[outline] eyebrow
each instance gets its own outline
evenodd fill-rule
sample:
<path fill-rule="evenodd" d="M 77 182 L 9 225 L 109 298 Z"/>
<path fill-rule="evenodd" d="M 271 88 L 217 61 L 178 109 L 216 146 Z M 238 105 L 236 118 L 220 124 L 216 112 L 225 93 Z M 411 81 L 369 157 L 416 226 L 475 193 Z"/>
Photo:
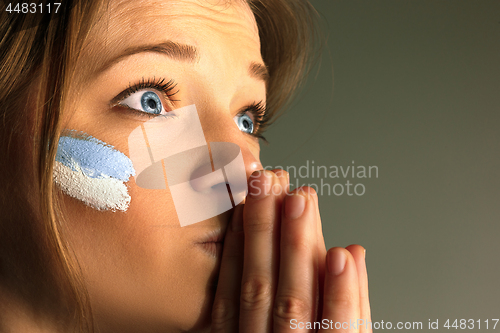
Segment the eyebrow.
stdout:
<path fill-rule="evenodd" d="M 119 55 L 105 62 L 98 72 L 102 72 L 108 69 L 125 58 L 135 54 L 146 52 L 150 52 L 162 54 L 176 60 L 191 62 L 195 61 L 200 57 L 195 46 L 169 41 L 168 41 L 157 44 L 145 45 L 133 47 L 127 49 Z M 261 80 L 267 83 L 269 79 L 269 75 L 267 67 L 263 64 L 251 61 L 248 72 L 250 76 L 256 79 Z"/>
<path fill-rule="evenodd" d="M 174 59 L 184 61 L 193 62 L 198 59 L 198 54 L 197 49 L 193 46 L 179 43 L 171 41 L 167 41 L 162 43 L 149 45 L 145 45 L 133 47 L 127 49 L 119 55 L 109 60 L 100 68 L 99 72 L 103 72 L 112 66 L 121 61 L 125 58 L 135 54 L 146 52 L 151 52 L 166 55 Z"/>
<path fill-rule="evenodd" d="M 253 61 L 250 65 L 249 70 L 249 75 L 259 80 L 265 81 L 266 82 L 266 84 L 269 79 L 269 74 L 268 70 L 266 66 L 262 64 L 254 62 Z"/>

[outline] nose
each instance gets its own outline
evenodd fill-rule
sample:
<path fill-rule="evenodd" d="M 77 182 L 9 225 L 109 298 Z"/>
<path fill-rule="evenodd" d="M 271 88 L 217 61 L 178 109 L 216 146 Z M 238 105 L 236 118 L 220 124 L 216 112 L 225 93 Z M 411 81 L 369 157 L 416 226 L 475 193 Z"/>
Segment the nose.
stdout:
<path fill-rule="evenodd" d="M 241 149 L 237 144 L 230 142 L 209 142 L 211 159 L 210 163 L 201 163 L 191 174 L 189 182 L 192 189 L 198 193 L 207 195 L 211 197 L 210 201 L 214 204 L 219 205 L 220 203 L 227 202 L 225 208 L 217 208 L 220 213 L 235 206 L 244 201 L 248 192 L 247 180 L 254 171 L 262 168 L 260 163 L 248 148 Z"/>
<path fill-rule="evenodd" d="M 198 192 L 209 193 L 214 191 L 227 190 L 232 194 L 238 193 L 246 191 L 246 175 L 242 153 L 239 146 L 231 142 L 210 142 L 204 147 L 207 154 L 206 162 L 197 166 L 191 173 L 189 179 L 192 188 Z"/>
<path fill-rule="evenodd" d="M 181 226 L 196 223 L 226 211 L 243 201 L 247 193 L 247 180 L 255 170 L 262 168 L 258 155 L 258 145 L 254 142 L 251 148 L 248 134 L 242 133 L 230 116 L 209 117 L 214 120 L 202 128 L 196 108 L 191 106 L 176 110 L 176 118 L 154 118 L 135 129 L 129 136 L 129 152 L 136 171 L 135 181 L 138 186 L 150 189 L 169 189 L 172 196 Z"/>
<path fill-rule="evenodd" d="M 191 185 L 194 190 L 200 192 L 208 192 L 212 190 L 223 188 L 227 185 L 233 194 L 247 191 L 246 181 L 253 172 L 262 168 L 260 163 L 252 158 L 252 154 L 244 154 L 238 145 L 228 142 L 213 142 L 209 143 L 211 159 L 210 166 L 207 162 L 198 167 L 191 173 L 190 180 Z M 245 161 L 244 155 L 247 156 Z"/>
<path fill-rule="evenodd" d="M 211 190 L 229 187 L 231 194 L 245 192 L 243 196 L 246 196 L 247 188 L 247 181 L 252 173 L 263 168 L 258 155 L 258 147 L 249 147 L 247 134 L 240 131 L 232 118 L 224 124 L 216 127 L 218 128 L 205 129 L 208 126 L 204 126 L 204 134 L 209 148 L 211 160 L 209 165 L 202 165 L 192 172 L 190 179 L 193 189 L 200 192 L 207 192 Z M 220 173 L 216 172 L 219 170 L 223 171 Z"/>

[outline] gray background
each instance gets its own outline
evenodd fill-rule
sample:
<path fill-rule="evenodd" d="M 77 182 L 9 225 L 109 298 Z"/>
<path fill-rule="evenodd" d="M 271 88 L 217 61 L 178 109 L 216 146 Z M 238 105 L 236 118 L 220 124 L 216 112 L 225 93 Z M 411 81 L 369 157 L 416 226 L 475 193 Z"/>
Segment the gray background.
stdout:
<path fill-rule="evenodd" d="M 326 240 L 329 247 L 359 243 L 366 247 L 373 321 L 422 321 L 426 332 L 428 321 L 439 319 L 440 332 L 445 319 L 485 319 L 500 318 L 500 263 L 497 257 L 500 251 L 500 113 L 500 1 L 362 1 L 312 0 L 313 4 L 322 17 L 322 27 L 327 40 L 319 66 L 309 76 L 307 84 L 296 103 L 265 135 L 271 144 L 263 147 L 261 157 L 264 165 L 301 167 L 308 160 L 324 166 L 374 165 L 379 167 L 379 177 L 370 179 L 323 179 L 331 184 L 350 182 L 364 184 L 367 192 L 362 196 L 320 195 L 320 204 Z M 319 178 L 299 178 L 299 184 L 319 183 Z M 467 331 L 486 331 L 483 321 L 481 328 Z"/>

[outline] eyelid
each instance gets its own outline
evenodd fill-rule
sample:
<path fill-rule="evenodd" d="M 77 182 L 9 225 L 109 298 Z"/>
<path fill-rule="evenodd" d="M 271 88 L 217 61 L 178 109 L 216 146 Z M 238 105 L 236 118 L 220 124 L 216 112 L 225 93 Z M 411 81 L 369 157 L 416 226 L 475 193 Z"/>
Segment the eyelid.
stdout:
<path fill-rule="evenodd" d="M 254 133 L 246 133 L 260 139 L 266 142 L 268 141 L 262 136 L 263 130 L 266 126 L 266 125 L 269 120 L 269 115 L 264 101 L 262 100 L 258 102 L 253 102 L 253 103 L 244 107 L 241 111 L 237 113 L 236 117 L 246 114 L 250 113 L 252 116 L 254 124 Z"/>
<path fill-rule="evenodd" d="M 121 101 L 122 101 L 134 93 L 138 92 L 142 90 L 154 90 L 158 92 L 167 102 L 173 109 L 173 102 L 179 101 L 171 98 L 180 91 L 175 89 L 178 84 L 172 79 L 167 82 L 164 78 L 159 78 L 147 79 L 147 82 L 143 77 L 141 81 L 135 84 L 129 84 L 129 87 L 123 91 L 113 98 L 110 102 L 111 106 L 118 106 Z"/>

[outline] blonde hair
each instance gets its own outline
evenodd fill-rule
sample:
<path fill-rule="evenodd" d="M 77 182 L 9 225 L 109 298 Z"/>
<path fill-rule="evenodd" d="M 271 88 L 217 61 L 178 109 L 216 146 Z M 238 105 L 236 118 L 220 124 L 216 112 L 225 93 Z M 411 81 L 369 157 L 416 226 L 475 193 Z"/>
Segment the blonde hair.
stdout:
<path fill-rule="evenodd" d="M 84 332 L 93 332 L 91 308 L 79 267 L 64 236 L 58 200 L 53 187 L 52 171 L 60 132 L 60 121 L 73 65 L 96 17 L 105 4 L 103 0 L 68 0 L 62 4 L 58 13 L 50 15 L 10 15 L 4 11 L 0 14 L 0 90 L 0 154 L 7 157 L 0 161 L 0 170 L 6 170 L 0 181 L 0 210 L 7 213 L 0 222 L 0 287 L 7 289 L 39 312 L 51 303 L 52 309 L 46 310 L 48 315 L 58 316 L 50 312 L 69 309 L 67 315 L 76 319 L 75 329 Z M 315 11 L 306 0 L 248 0 L 249 5 L 255 16 L 260 34 L 262 55 L 270 75 L 267 96 L 267 115 L 272 121 L 290 100 L 306 72 L 315 40 Z M 18 188 L 30 188 L 28 192 L 20 192 Z"/>

